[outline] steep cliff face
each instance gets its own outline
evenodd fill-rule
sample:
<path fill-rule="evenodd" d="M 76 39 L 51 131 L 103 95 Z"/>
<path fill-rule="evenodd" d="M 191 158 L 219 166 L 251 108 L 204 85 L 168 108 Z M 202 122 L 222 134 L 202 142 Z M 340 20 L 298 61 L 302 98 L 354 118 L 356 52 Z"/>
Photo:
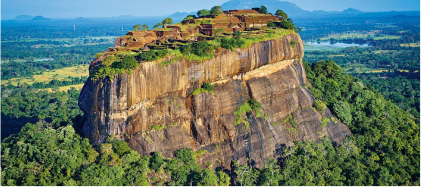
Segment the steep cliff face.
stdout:
<path fill-rule="evenodd" d="M 112 82 L 107 78 L 94 81 L 88 80 L 82 90 L 79 102 L 80 107 L 85 113 L 86 120 L 82 132 L 95 145 L 103 143 L 111 135 L 126 140 L 131 148 L 143 155 L 158 151 L 167 157 L 172 157 L 174 151 L 183 148 L 191 148 L 195 150 L 208 150 L 201 157 L 200 162 L 213 162 L 213 165 L 229 168 L 232 159 L 244 163 L 248 162 L 253 166 L 262 167 L 266 159 L 281 154 L 282 148 L 294 145 L 293 141 L 312 140 L 319 141 L 325 134 L 334 142 L 341 142 L 351 132 L 344 124 L 334 119 L 327 107 L 322 114 L 312 109 L 314 100 L 304 85 L 308 83 L 301 60 L 303 56 L 303 42 L 297 34 L 291 34 L 279 39 L 253 44 L 249 49 L 219 50 L 213 59 L 202 62 L 188 62 L 185 58 L 165 66 L 156 64 L 169 58 L 158 61 L 142 63 L 131 75 L 122 74 L 114 78 Z M 242 119 L 248 118 L 248 124 L 233 125 L 238 120 L 234 112 L 251 98 L 262 104 L 261 115 L 257 115 L 254 111 L 243 114 Z M 201 93 L 194 96 L 191 93 L 207 81 L 215 86 L 212 93 Z M 163 128 L 160 130 L 151 130 L 151 126 Z M 296 46 L 291 46 L 291 40 L 297 41 Z"/>

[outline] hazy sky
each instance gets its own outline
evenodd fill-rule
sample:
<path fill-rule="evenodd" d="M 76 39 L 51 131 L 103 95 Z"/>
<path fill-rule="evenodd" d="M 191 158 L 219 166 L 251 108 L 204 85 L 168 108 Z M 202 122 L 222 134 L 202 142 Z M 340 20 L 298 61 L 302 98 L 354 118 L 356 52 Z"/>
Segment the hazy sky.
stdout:
<path fill-rule="evenodd" d="M 169 15 L 176 12 L 190 12 L 205 8 L 209 9 L 213 6 L 222 4 L 229 0 L 137 0 L 3 0 L 1 3 L 1 19 L 12 19 L 19 15 L 31 15 L 33 16 L 40 15 L 51 18 L 65 18 L 88 17 L 109 17 L 122 15 L 143 16 L 158 16 Z M 341 11 L 350 7 L 358 9 L 365 12 L 380 11 L 397 11 L 420 10 L 420 0 L 286 0 L 296 4 L 301 8 L 305 10 L 322 10 L 333 11 L 331 10 Z"/>

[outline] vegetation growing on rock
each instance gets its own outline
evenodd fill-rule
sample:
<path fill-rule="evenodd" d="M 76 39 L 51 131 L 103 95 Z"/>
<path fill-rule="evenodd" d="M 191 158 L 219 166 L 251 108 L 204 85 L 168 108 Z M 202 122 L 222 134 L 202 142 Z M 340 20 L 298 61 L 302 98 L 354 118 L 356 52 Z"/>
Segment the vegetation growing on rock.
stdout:
<path fill-rule="evenodd" d="M 212 93 L 212 91 L 214 87 L 214 86 L 209 83 L 205 83 L 201 88 L 198 88 L 193 91 L 192 94 L 194 96 L 201 93 L 205 92 L 206 93 Z"/>
<path fill-rule="evenodd" d="M 250 98 L 247 102 L 237 108 L 237 109 L 234 113 L 236 116 L 236 120 L 234 124 L 234 125 L 238 125 L 242 123 L 246 124 L 245 125 L 245 129 L 248 129 L 249 124 L 248 120 L 247 113 L 254 111 L 256 115 L 256 117 L 262 117 L 260 110 L 262 108 L 260 103 L 258 101 L 251 99 Z M 243 120 L 242 115 L 245 115 L 245 117 Z"/>

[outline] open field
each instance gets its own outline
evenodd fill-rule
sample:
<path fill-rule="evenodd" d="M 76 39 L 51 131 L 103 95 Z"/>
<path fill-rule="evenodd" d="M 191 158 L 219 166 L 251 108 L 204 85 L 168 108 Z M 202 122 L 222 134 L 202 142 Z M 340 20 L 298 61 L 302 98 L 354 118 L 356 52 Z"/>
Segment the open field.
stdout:
<path fill-rule="evenodd" d="M 387 72 L 390 70 L 382 68 L 377 69 L 373 68 L 368 68 L 362 64 L 354 64 L 350 66 L 352 67 L 347 68 L 343 67 L 342 67 L 345 72 L 350 73 L 376 73 Z M 398 69 L 398 71 L 403 72 L 409 72 L 409 70 L 402 69 Z M 414 72 L 419 72 L 417 71 L 416 71 Z"/>
<path fill-rule="evenodd" d="M 58 87 L 58 91 L 65 91 L 69 90 L 73 87 L 77 89 L 75 90 L 81 90 L 84 84 L 79 84 L 75 85 L 70 85 L 66 86 Z M 49 92 L 53 92 L 53 88 L 47 88 L 45 89 L 39 89 L 41 90 L 45 90 Z"/>
<path fill-rule="evenodd" d="M 335 42 L 337 43 L 332 44 L 329 42 L 305 42 L 304 45 L 304 50 L 307 51 L 316 51 L 325 50 L 332 51 L 336 51 L 344 49 L 348 47 L 368 47 L 368 45 L 366 44 L 362 45 L 356 44 L 348 44 L 340 42 Z"/>
<path fill-rule="evenodd" d="M 406 43 L 404 44 L 400 44 L 401 47 L 420 47 L 420 43 Z"/>
<path fill-rule="evenodd" d="M 82 65 L 65 68 L 49 71 L 44 72 L 40 75 L 34 75 L 33 77 L 15 78 L 8 80 L 3 80 L 2 79 L 1 84 L 5 84 L 10 82 L 11 84 L 16 86 L 19 82 L 21 84 L 24 83 L 31 84 L 35 82 L 41 82 L 50 81 L 54 79 L 60 80 L 67 79 L 68 79 L 69 75 L 70 77 L 74 77 L 89 76 L 89 71 L 88 69 L 89 65 L 85 64 L 87 65 Z"/>
<path fill-rule="evenodd" d="M 358 38 L 367 39 L 368 36 L 370 36 L 370 39 L 378 40 L 389 39 L 398 39 L 402 36 L 395 35 L 391 35 L 383 34 L 382 35 L 378 37 L 373 37 L 376 35 L 372 34 L 352 33 L 344 33 L 340 34 L 332 34 L 325 37 L 319 39 L 323 41 L 330 40 L 330 38 L 341 39 L 349 39 Z"/>
<path fill-rule="evenodd" d="M 26 62 L 28 60 L 22 59 L 15 59 L 13 60 L 1 60 L 1 63 L 8 63 L 10 61 L 22 62 Z"/>
<path fill-rule="evenodd" d="M 354 65 L 354 64 L 350 66 L 352 67 L 346 67 L 348 68 L 342 67 L 344 71 L 344 72 L 351 73 L 368 73 L 381 72 L 385 72 L 389 70 L 385 69 L 378 69 L 368 68 L 364 65 L 360 64 L 356 64 Z"/>

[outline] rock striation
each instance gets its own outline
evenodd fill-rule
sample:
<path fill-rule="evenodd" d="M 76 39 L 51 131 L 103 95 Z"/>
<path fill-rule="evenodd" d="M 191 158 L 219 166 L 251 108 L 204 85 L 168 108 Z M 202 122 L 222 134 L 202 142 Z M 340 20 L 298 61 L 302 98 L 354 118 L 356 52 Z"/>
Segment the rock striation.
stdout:
<path fill-rule="evenodd" d="M 173 151 L 183 148 L 191 148 L 195 151 L 200 150 L 208 150 L 200 159 L 200 163 L 211 162 L 217 167 L 231 168 L 231 161 L 235 160 L 242 164 L 248 162 L 253 166 L 262 168 L 265 160 L 282 154 L 282 149 L 294 145 L 294 141 L 321 140 L 326 134 L 333 143 L 338 143 L 351 133 L 345 124 L 335 120 L 327 107 L 322 114 L 312 108 L 314 99 L 306 87 L 311 85 L 307 80 L 302 62 L 304 43 L 297 34 L 290 34 L 281 38 L 257 43 L 246 49 L 237 49 L 233 51 L 222 49 L 217 51 L 214 58 L 200 62 L 189 62 L 184 58 L 165 66 L 157 64 L 170 58 L 169 57 L 156 61 L 142 63 L 130 76 L 124 73 L 115 77 L 111 82 L 109 78 L 93 81 L 89 79 L 85 84 L 80 94 L 79 105 L 85 115 L 85 120 L 82 132 L 83 136 L 89 138 L 93 145 L 103 144 L 110 135 L 128 142 L 129 146 L 142 155 L 148 155 L 152 152 L 158 151 L 166 157 L 173 157 Z M 260 116 L 253 112 L 244 113 L 242 118 L 248 118 L 248 125 L 244 124 L 234 125 L 237 117 L 234 112 L 250 99 L 258 100 L 262 107 Z M 206 82 L 210 83 L 215 87 L 211 93 L 203 92 L 193 96 L 192 92 Z M 96 60 L 90 66 L 96 66 L 100 61 Z M 296 45 L 291 45 L 292 40 L 297 41 Z M 330 122 L 321 122 L 327 118 Z M 153 126 L 160 129 L 151 130 Z"/>

